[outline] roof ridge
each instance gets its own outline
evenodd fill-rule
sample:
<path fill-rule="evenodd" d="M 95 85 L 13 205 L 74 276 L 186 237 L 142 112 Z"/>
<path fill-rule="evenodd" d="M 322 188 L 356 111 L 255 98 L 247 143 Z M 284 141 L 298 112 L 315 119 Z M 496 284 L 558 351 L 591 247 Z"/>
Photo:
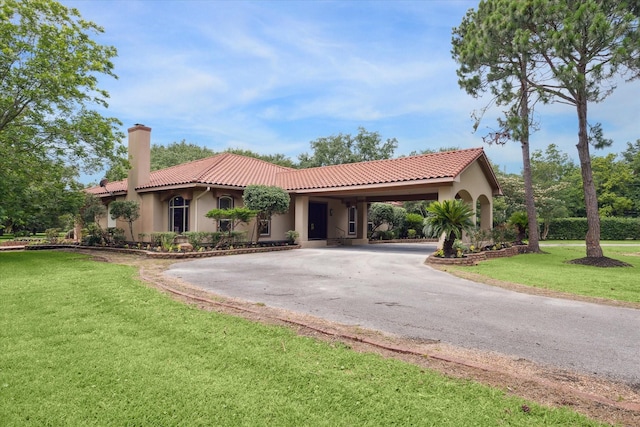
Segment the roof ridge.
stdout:
<path fill-rule="evenodd" d="M 285 166 L 279 165 L 256 157 L 233 153 L 231 152 L 225 151 L 218 154 L 223 155 L 227 155 L 241 157 L 255 160 L 256 161 L 268 164 L 268 165 L 279 168 L 289 170 L 297 170 L 296 168 L 292 168 Z"/>
<path fill-rule="evenodd" d="M 225 159 L 236 157 L 237 158 L 247 159 L 250 161 L 261 163 L 271 168 L 284 169 L 276 171 L 276 175 L 282 172 L 292 169 L 263 160 L 255 157 L 242 155 L 234 153 L 228 152 L 223 152 L 211 157 L 219 157 L 219 159 L 211 164 L 194 177 L 193 182 L 198 182 L 204 179 L 204 177 L 208 174 L 215 168 L 224 163 Z"/>
<path fill-rule="evenodd" d="M 208 160 L 210 159 L 214 161 L 197 174 L 193 178 L 192 182 L 197 182 L 201 180 L 203 176 L 204 176 L 208 173 L 213 169 L 222 163 L 227 156 L 224 155 L 229 153 L 220 153 L 200 160 Z M 182 164 L 182 166 L 190 164 L 188 163 Z"/>
<path fill-rule="evenodd" d="M 387 159 L 380 159 L 361 161 L 359 162 L 343 163 L 332 165 L 319 166 L 307 168 L 303 168 L 299 169 L 290 168 L 287 172 L 306 171 L 317 169 L 338 168 L 344 167 L 348 165 L 354 165 L 369 164 L 387 162 L 391 162 L 413 158 L 418 158 L 434 156 L 452 153 L 458 153 L 462 152 L 475 151 L 484 152 L 483 147 L 474 147 L 476 148 L 471 148 L 455 150 L 450 150 L 441 152 L 418 154 L 410 156 L 402 157 L 398 157 Z"/>

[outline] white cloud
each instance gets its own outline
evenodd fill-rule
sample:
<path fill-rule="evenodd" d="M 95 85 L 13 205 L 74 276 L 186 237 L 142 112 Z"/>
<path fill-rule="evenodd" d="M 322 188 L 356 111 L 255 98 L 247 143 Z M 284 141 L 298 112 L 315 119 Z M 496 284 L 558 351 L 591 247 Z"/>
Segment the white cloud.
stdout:
<path fill-rule="evenodd" d="M 219 150 L 238 146 L 264 153 L 282 152 L 292 157 L 309 149 L 308 141 L 340 132 L 353 134 L 361 124 L 371 131 L 379 131 L 384 138 L 396 137 L 399 141 L 398 155 L 427 148 L 481 146 L 484 127 L 493 127 L 500 108 L 490 110 L 477 134 L 472 133 L 471 112 L 484 107 L 488 99 L 475 100 L 458 87 L 454 61 L 450 57 L 451 28 L 459 23 L 467 9 L 478 5 L 476 1 L 382 2 L 236 2 L 124 1 L 94 2 L 62 0 L 79 9 L 84 16 L 106 27 L 99 41 L 117 46 L 116 71 L 120 80 L 104 79 L 104 86 L 111 94 L 109 114 L 121 118 L 126 127 L 140 121 L 154 128 L 154 143 L 167 143 L 183 139 Z M 640 138 L 637 128 L 639 82 L 623 85 L 604 103 L 590 106 L 590 120 L 602 122 L 607 136 L 615 139 L 617 151 L 624 149 L 624 143 Z M 542 129 L 532 136 L 532 148 L 542 148 L 552 141 L 573 156 L 577 127 L 574 110 L 565 105 L 549 105 L 538 108 Z M 485 147 L 491 159 L 517 173 L 521 163 L 520 146 L 516 143 L 501 147 Z"/>

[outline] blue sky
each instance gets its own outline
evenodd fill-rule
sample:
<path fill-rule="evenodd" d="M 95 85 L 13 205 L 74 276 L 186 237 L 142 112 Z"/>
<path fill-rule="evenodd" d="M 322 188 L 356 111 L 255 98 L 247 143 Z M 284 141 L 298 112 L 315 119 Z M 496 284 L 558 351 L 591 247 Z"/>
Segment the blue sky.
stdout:
<path fill-rule="evenodd" d="M 282 153 L 295 160 L 300 153 L 309 151 L 309 141 L 340 133 L 356 134 L 359 126 L 380 133 L 383 139 L 398 138 L 397 156 L 428 148 L 453 147 L 466 148 L 483 146 L 482 137 L 493 126 L 500 110 L 491 110 L 477 132 L 473 134 L 471 112 L 486 106 L 487 99 L 475 100 L 457 86 L 456 64 L 450 56 L 451 30 L 478 1 L 452 0 L 394 1 L 243 1 L 61 0 L 63 4 L 77 8 L 84 18 L 103 26 L 106 32 L 97 39 L 118 49 L 114 70 L 120 79 L 103 78 L 100 85 L 111 94 L 107 114 L 123 121 L 123 131 L 137 122 L 152 127 L 152 144 L 164 144 L 184 140 L 219 151 L 238 147 L 266 154 Z M 621 79 L 619 89 L 603 103 L 590 105 L 590 123 L 602 122 L 607 137 L 615 140 L 612 152 L 624 151 L 626 144 L 640 138 L 639 109 L 640 82 L 625 83 Z M 552 142 L 576 159 L 577 125 L 576 112 L 571 106 L 556 104 L 536 108 L 540 129 L 532 136 L 532 149 L 543 149 Z M 520 144 L 512 143 L 506 146 L 484 146 L 491 160 L 509 172 L 521 172 Z M 98 171 L 84 181 L 99 179 L 104 172 Z"/>

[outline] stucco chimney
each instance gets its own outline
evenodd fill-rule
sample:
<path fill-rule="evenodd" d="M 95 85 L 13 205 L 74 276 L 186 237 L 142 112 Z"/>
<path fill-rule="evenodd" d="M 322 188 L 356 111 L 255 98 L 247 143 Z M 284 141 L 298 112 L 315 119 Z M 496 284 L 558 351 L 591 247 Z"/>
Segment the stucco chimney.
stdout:
<path fill-rule="evenodd" d="M 128 176 L 128 198 L 135 196 L 135 188 L 141 185 L 148 183 L 150 178 L 150 140 L 151 128 L 145 126 L 137 123 L 136 125 L 128 129 L 128 144 L 129 160 L 131 167 Z"/>

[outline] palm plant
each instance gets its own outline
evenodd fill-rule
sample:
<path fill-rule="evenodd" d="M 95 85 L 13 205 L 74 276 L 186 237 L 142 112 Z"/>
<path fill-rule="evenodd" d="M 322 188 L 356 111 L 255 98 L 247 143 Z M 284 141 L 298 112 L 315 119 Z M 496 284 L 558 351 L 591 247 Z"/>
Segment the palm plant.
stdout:
<path fill-rule="evenodd" d="M 521 245 L 526 236 L 526 232 L 529 224 L 528 220 L 528 216 L 526 212 L 522 211 L 516 211 L 509 217 L 508 223 L 516 227 L 518 231 L 517 241 Z"/>
<path fill-rule="evenodd" d="M 445 234 L 445 238 L 442 249 L 445 257 L 450 257 L 454 255 L 453 247 L 455 240 L 461 238 L 463 231 L 469 232 L 473 230 L 474 224 L 472 220 L 474 212 L 468 204 L 461 200 L 445 200 L 441 202 L 433 202 L 427 209 L 427 217 L 425 217 L 423 224 L 423 231 L 426 236 L 439 237 Z"/>

